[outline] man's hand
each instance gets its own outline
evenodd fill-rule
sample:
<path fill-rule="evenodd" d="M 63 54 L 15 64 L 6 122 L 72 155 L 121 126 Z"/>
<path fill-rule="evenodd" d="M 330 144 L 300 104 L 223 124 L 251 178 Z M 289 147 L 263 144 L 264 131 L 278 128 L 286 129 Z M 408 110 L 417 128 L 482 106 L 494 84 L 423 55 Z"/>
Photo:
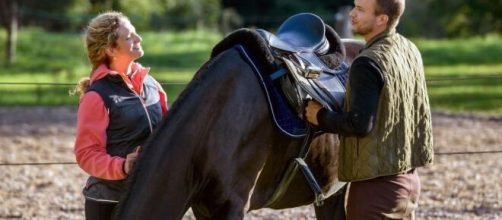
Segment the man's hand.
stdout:
<path fill-rule="evenodd" d="M 311 101 L 313 100 L 309 101 L 308 101 L 307 105 L 305 108 L 305 114 L 307 121 L 317 126 L 319 125 L 317 118 L 317 115 L 318 111 L 322 109 L 322 105 L 316 101 Z"/>

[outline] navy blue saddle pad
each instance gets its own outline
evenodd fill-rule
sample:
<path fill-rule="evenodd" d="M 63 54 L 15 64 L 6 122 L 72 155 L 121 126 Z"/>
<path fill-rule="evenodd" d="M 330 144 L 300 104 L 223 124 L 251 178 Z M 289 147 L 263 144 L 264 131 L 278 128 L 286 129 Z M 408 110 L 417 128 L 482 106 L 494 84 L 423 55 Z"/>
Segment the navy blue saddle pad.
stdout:
<path fill-rule="evenodd" d="M 295 110 L 290 106 L 280 88 L 277 81 L 272 80 L 270 73 L 265 73 L 260 66 L 256 64 L 253 57 L 247 51 L 245 47 L 239 44 L 233 47 L 238 50 L 244 60 L 250 64 L 264 91 L 268 102 L 268 106 L 274 123 L 282 133 L 290 137 L 296 138 L 300 138 L 305 136 L 307 132 L 307 122 L 301 119 Z M 340 65 L 337 77 L 345 84 L 347 79 L 348 66 L 344 64 L 345 65 Z"/>

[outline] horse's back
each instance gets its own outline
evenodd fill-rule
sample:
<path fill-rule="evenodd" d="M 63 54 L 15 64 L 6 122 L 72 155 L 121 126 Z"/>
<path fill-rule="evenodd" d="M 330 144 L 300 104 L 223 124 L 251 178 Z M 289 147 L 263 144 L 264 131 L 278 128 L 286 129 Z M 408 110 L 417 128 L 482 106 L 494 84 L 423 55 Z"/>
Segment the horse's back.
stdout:
<path fill-rule="evenodd" d="M 346 63 L 351 64 L 352 62 L 357 56 L 364 47 L 365 46 L 365 42 L 361 40 L 345 38 L 341 40 L 342 41 L 345 47 L 346 53 L 345 62 L 348 62 Z"/>

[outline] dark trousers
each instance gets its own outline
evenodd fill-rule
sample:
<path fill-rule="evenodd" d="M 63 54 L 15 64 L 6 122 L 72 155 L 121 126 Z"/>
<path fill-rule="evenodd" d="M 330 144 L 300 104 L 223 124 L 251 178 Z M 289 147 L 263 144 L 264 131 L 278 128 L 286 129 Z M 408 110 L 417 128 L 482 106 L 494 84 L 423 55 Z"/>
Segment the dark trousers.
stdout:
<path fill-rule="evenodd" d="M 85 214 L 86 220 L 109 220 L 112 218 L 112 214 L 116 205 L 116 203 L 106 203 L 98 202 L 86 199 L 85 202 Z"/>
<path fill-rule="evenodd" d="M 417 206 L 420 193 L 420 180 L 416 168 L 407 173 L 396 175 L 380 177 L 368 180 L 353 182 L 350 183 L 347 205 L 347 219 L 351 220 L 360 219 L 368 220 L 379 219 L 415 219 L 414 213 Z"/>

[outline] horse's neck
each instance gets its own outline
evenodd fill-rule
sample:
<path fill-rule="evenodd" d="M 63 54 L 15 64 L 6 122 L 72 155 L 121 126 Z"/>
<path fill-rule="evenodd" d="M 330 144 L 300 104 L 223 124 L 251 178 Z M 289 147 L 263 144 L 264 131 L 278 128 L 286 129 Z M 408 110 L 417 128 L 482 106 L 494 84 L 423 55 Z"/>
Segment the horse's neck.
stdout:
<path fill-rule="evenodd" d="M 207 182 L 224 181 L 217 178 L 225 178 L 225 181 L 235 181 L 227 184 L 238 188 L 239 179 L 252 178 L 252 175 L 235 177 L 235 173 L 246 172 L 250 169 L 258 170 L 260 166 L 259 162 L 265 158 L 266 150 L 260 150 L 256 148 L 271 146 L 266 141 L 267 137 L 273 130 L 269 117 L 266 101 L 257 79 L 249 65 L 242 59 L 236 50 L 229 50 L 216 57 L 201 69 L 172 106 L 171 110 L 166 120 L 152 138 L 144 153 L 144 160 L 140 160 L 138 166 L 141 171 L 133 179 L 134 184 L 127 199 L 132 201 L 154 201 L 163 204 L 171 204 L 165 208 L 171 212 L 168 216 L 176 216 L 186 208 L 192 202 L 198 202 L 195 198 L 204 199 L 198 194 L 204 190 Z M 146 204 L 132 209 L 144 214 L 148 208 Z M 252 179 L 243 183 L 254 183 Z M 147 184 L 150 191 L 145 190 Z M 233 175 L 228 178 L 224 175 Z M 208 195 L 212 193 L 205 191 Z"/>

